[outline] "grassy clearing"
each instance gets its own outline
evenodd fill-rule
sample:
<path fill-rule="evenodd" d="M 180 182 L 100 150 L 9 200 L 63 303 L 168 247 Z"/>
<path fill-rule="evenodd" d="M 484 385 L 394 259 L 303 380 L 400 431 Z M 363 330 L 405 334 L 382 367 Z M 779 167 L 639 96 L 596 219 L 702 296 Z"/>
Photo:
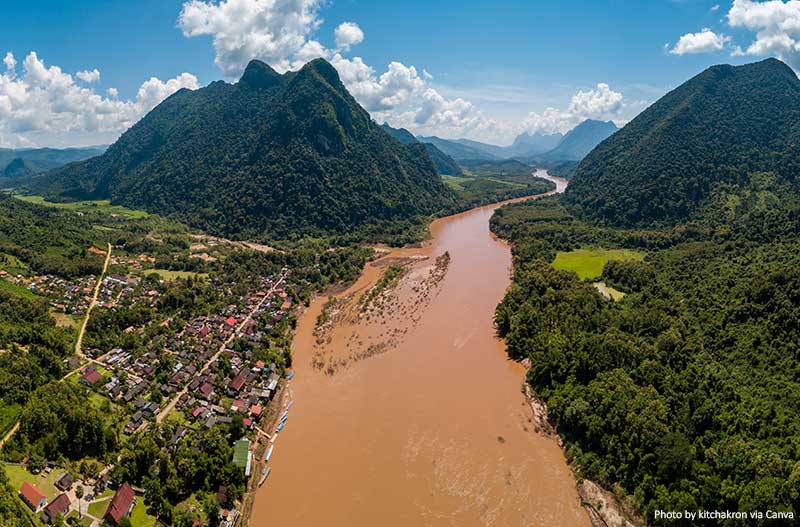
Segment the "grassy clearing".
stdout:
<path fill-rule="evenodd" d="M 49 474 L 42 473 L 37 476 L 29 472 L 26 467 L 17 465 L 7 465 L 5 467 L 5 471 L 8 476 L 10 484 L 14 490 L 18 491 L 24 482 L 28 482 L 35 485 L 47 498 L 49 501 L 55 498 L 60 492 L 54 485 L 55 481 L 64 474 L 64 470 L 54 470 Z"/>
<path fill-rule="evenodd" d="M 74 316 L 70 315 L 57 311 L 51 310 L 50 314 L 56 322 L 57 326 L 67 327 L 71 327 L 77 329 L 80 325 L 80 321 Z"/>
<path fill-rule="evenodd" d="M 16 256 L 4 253 L 0 253 L 0 268 L 13 275 L 17 275 L 19 274 L 26 275 L 28 270 L 28 266 L 18 258 Z"/>
<path fill-rule="evenodd" d="M 144 211 L 129 209 L 119 205 L 112 205 L 109 200 L 104 200 L 82 201 L 63 203 L 51 202 L 47 201 L 41 196 L 32 196 L 14 195 L 18 199 L 31 203 L 84 213 L 95 213 L 124 216 L 133 219 L 139 219 L 147 217 L 149 214 Z"/>
<path fill-rule="evenodd" d="M 555 269 L 575 271 L 581 280 L 598 278 L 601 276 L 603 269 L 609 260 L 643 260 L 644 254 L 636 251 L 625 249 L 592 249 L 585 248 L 567 252 L 559 252 L 552 264 Z"/>
<path fill-rule="evenodd" d="M 458 176 L 445 175 L 441 175 L 442 179 L 444 183 L 452 189 L 458 191 L 465 191 L 463 184 L 475 178 L 468 177 Z"/>
<path fill-rule="evenodd" d="M 622 299 L 625 295 L 625 293 L 607 285 L 605 282 L 596 282 L 592 285 L 604 296 L 609 299 L 614 301 L 618 301 Z"/>
<path fill-rule="evenodd" d="M 154 269 L 145 271 L 145 274 L 156 273 L 164 280 L 169 281 L 174 281 L 178 279 L 187 279 L 191 277 L 196 279 L 201 278 L 205 279 L 208 275 L 205 273 L 199 273 L 187 271 L 177 271 L 158 269 Z"/>
<path fill-rule="evenodd" d="M 10 282 L 4 279 L 0 278 L 0 290 L 5 291 L 14 295 L 29 299 L 41 298 L 26 288 Z"/>

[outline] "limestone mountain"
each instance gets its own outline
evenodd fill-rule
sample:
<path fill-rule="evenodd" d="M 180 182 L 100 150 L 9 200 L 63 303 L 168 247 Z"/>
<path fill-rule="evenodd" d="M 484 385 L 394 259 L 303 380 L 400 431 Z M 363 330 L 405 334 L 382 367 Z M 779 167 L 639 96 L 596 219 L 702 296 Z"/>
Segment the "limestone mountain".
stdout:
<path fill-rule="evenodd" d="M 398 226 L 452 206 L 456 197 L 442 182 L 425 147 L 419 144 L 402 145 L 381 129 L 347 91 L 334 68 L 326 60 L 316 59 L 295 72 L 280 74 L 264 63 L 253 60 L 235 85 L 219 81 L 197 90 L 182 89 L 163 101 L 100 156 L 49 172 L 37 180 L 34 187 L 63 198 L 89 199 L 108 198 L 112 202 L 176 217 L 193 225 L 224 236 L 291 239 L 311 235 L 369 232 L 380 238 L 380 233 L 397 232 Z"/>
<path fill-rule="evenodd" d="M 800 81 L 790 67 L 774 58 L 741 66 L 720 65 L 709 68 L 667 94 L 598 146 L 582 161 L 563 199 L 573 212 L 600 223 L 630 226 L 672 224 L 702 215 L 715 206 L 719 215 L 726 207 L 734 217 L 742 204 L 759 205 L 748 198 L 760 192 L 757 200 L 766 214 L 797 199 L 800 169 Z M 786 210 L 785 221 L 796 223 L 796 213 Z"/>

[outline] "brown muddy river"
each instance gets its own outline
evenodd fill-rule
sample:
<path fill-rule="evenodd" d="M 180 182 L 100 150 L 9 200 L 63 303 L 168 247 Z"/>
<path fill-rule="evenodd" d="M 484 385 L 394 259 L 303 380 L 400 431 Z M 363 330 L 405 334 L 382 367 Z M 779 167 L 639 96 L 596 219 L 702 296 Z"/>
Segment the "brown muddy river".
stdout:
<path fill-rule="evenodd" d="M 368 265 L 360 279 L 326 308 L 327 298 L 316 299 L 300 319 L 294 343 L 294 377 L 287 392 L 293 401 L 285 429 L 278 435 L 270 461 L 271 474 L 256 496 L 251 526 L 265 526 L 589 526 L 588 518 L 580 505 L 574 481 L 557 443 L 532 430 L 531 411 L 521 390 L 526 370 L 508 358 L 492 326 L 493 311 L 510 283 L 510 247 L 490 235 L 489 220 L 496 204 L 432 222 L 430 243 L 422 248 L 396 250 Z M 406 271 L 399 280 L 378 291 L 373 288 L 390 264 L 404 264 Z M 320 329 L 314 329 L 324 308 L 330 321 Z M 567 181 L 547 176 L 563 191 Z M 439 256 L 449 252 L 449 263 Z"/>

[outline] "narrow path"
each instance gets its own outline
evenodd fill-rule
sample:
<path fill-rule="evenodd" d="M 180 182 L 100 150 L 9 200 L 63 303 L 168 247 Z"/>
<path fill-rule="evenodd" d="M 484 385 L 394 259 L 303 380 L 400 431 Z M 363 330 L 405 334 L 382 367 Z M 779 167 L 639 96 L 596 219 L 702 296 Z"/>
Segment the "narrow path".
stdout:
<path fill-rule="evenodd" d="M 255 313 L 262 307 L 264 303 L 271 299 L 272 295 L 277 287 L 281 285 L 289 272 L 285 272 L 264 297 L 239 324 L 228 338 L 223 342 L 218 350 L 203 366 L 199 371 L 201 373 L 207 369 L 213 364 L 229 345 L 240 333 L 243 328 L 252 318 Z M 177 402 L 183 395 L 187 393 L 190 384 L 188 382 L 185 387 L 173 397 L 167 405 L 156 417 L 156 422 L 159 423 L 173 410 Z"/>
<path fill-rule="evenodd" d="M 96 304 L 99 294 L 101 285 L 107 271 L 110 262 L 112 247 L 109 242 L 105 260 L 102 271 L 95 286 L 92 299 L 88 307 L 80 330 L 75 345 L 75 354 L 81 358 L 86 358 L 82 351 L 82 341 L 90 316 L 92 310 Z"/>
<path fill-rule="evenodd" d="M 0 450 L 2 450 L 7 441 L 9 441 L 17 431 L 20 427 L 20 423 L 19 420 L 5 436 L 1 441 L 0 439 Z"/>
<path fill-rule="evenodd" d="M 75 345 L 75 354 L 82 359 L 87 359 L 84 355 L 81 350 L 83 336 L 89 320 L 90 312 L 96 303 L 101 285 L 109 266 L 112 248 L 109 242 L 106 256 L 101 275 L 99 276 L 94 289 L 92 301 L 88 307 L 86 314 Z M 19 420 L 0 442 L 0 451 L 4 446 L 14 435 L 18 430 L 20 426 Z M 80 367 L 71 371 L 64 376 L 62 380 L 67 378 L 72 375 L 80 369 Z M 92 362 L 98 362 L 93 359 L 88 359 Z"/>

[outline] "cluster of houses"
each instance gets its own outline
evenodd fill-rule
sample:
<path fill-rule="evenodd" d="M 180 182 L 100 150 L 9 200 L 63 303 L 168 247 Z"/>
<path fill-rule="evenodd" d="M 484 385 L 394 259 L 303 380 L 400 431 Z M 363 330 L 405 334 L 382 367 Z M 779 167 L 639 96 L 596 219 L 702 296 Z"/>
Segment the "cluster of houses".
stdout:
<path fill-rule="evenodd" d="M 84 314 L 91 300 L 96 276 L 90 275 L 71 280 L 53 275 L 39 275 L 27 277 L 20 275 L 12 275 L 0 269 L 0 278 L 25 288 L 38 295 L 48 298 L 52 308 L 56 311 L 69 314 L 80 315 Z"/>
<path fill-rule="evenodd" d="M 251 351 L 239 351 L 226 346 L 220 356 L 230 367 L 230 373 L 220 374 L 220 361 L 207 363 L 235 335 L 256 344 L 269 337 L 264 332 L 288 313 L 293 304 L 282 286 L 274 287 L 277 278 L 268 277 L 261 280 L 258 290 L 245 296 L 240 303 L 228 305 L 221 313 L 193 317 L 178 331 L 162 337 L 151 346 L 152 350 L 137 355 L 121 348 L 114 349 L 103 355 L 101 350 L 90 350 L 90 354 L 99 358 L 79 372 L 79 382 L 117 402 L 131 404 L 133 413 L 123 432 L 133 434 L 160 413 L 163 402 L 179 395 L 175 408 L 185 411 L 193 420 L 202 421 L 206 427 L 230 423 L 235 412 L 242 413 L 247 427 L 253 427 L 260 420 L 263 409 L 274 396 L 279 379 L 278 366 L 254 359 Z M 162 361 L 168 357 L 171 370 L 164 377 Z M 171 320 L 165 320 L 160 325 L 170 327 Z M 122 281 L 112 275 L 106 279 Z"/>
<path fill-rule="evenodd" d="M 244 366 L 244 359 L 231 350 L 225 350 L 231 363 L 233 371 L 227 376 L 217 375 L 218 363 L 212 364 L 210 368 L 193 379 L 186 392 L 179 398 L 176 407 L 184 410 L 192 420 L 202 422 L 207 429 L 217 424 L 226 424 L 232 422 L 233 415 L 241 415 L 246 428 L 251 429 L 261 420 L 265 409 L 276 393 L 279 379 L 275 364 L 265 365 L 263 361 L 256 361 L 252 367 Z"/>
<path fill-rule="evenodd" d="M 33 483 L 27 482 L 23 483 L 18 493 L 23 502 L 36 514 L 40 514 L 42 520 L 48 524 L 53 524 L 59 517 L 64 518 L 73 510 L 78 510 L 80 503 L 72 489 L 74 481 L 71 475 L 65 474 L 55 483 L 55 487 L 62 492 L 49 503 L 47 498 Z M 120 524 L 123 518 L 129 516 L 136 503 L 136 494 L 131 486 L 127 483 L 123 483 L 108 502 L 108 506 L 101 520 L 105 525 L 114 527 Z"/>

